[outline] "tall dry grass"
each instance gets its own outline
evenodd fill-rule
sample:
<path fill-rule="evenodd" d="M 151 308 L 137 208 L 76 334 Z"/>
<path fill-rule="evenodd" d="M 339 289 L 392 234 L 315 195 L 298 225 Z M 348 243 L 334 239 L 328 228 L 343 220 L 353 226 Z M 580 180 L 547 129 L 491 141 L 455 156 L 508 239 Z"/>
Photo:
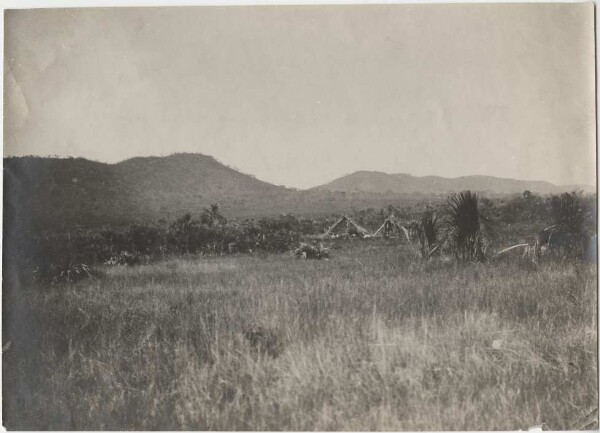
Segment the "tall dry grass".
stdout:
<path fill-rule="evenodd" d="M 5 325 L 11 346 L 4 354 L 4 424 L 10 429 L 387 430 L 514 430 L 544 423 L 552 429 L 581 428 L 587 414 L 597 406 L 596 266 L 568 263 L 534 264 L 505 261 L 459 266 L 439 260 L 423 263 L 414 259 L 411 251 L 383 242 L 348 242 L 328 261 L 296 260 L 289 256 L 181 259 L 144 266 L 108 268 L 103 277 L 67 287 L 25 291 L 12 303 Z M 254 347 L 245 335 L 251 328 L 268 332 L 282 347 L 276 358 Z"/>

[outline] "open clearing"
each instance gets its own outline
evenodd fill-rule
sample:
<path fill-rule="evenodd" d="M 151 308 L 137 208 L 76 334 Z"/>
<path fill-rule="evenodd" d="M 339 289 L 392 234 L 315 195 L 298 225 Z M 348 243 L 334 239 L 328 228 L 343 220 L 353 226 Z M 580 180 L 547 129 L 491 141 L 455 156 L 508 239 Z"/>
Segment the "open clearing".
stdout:
<path fill-rule="evenodd" d="M 597 403 L 596 265 L 548 262 L 537 265 L 517 260 L 459 265 L 437 259 L 424 264 L 415 259 L 408 247 L 381 240 L 374 241 L 339 241 L 329 261 L 298 260 L 288 255 L 178 258 L 141 266 L 104 268 L 102 276 L 69 286 L 31 289 L 17 298 L 5 300 L 5 325 L 11 343 L 4 352 L 4 422 L 10 429 L 45 429 L 380 430 L 516 430 L 544 423 L 551 429 L 583 428 Z"/>

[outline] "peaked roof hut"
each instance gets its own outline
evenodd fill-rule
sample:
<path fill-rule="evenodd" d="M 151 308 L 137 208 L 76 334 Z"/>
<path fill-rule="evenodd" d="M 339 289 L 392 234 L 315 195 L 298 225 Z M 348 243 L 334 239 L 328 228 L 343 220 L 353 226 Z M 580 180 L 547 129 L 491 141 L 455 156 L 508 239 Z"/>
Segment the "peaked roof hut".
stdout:
<path fill-rule="evenodd" d="M 373 236 L 394 237 L 398 237 L 404 235 L 408 241 L 410 239 L 409 232 L 405 227 L 398 222 L 390 218 L 387 218 L 374 234 Z"/>
<path fill-rule="evenodd" d="M 343 215 L 340 219 L 335 222 L 322 236 L 324 238 L 328 237 L 351 236 L 359 236 L 364 237 L 369 235 L 369 231 L 355 222 L 352 218 L 347 215 Z"/>

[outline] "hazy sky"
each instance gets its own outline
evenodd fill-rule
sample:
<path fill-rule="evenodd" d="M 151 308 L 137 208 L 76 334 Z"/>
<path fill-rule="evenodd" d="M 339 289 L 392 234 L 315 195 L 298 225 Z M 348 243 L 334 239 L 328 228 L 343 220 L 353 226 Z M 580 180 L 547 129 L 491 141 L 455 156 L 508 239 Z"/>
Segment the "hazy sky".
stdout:
<path fill-rule="evenodd" d="M 561 4 L 217 7 L 98 9 L 59 9 L 7 11 L 5 18 L 5 155 L 44 155 L 79 156 L 111 163 L 135 156 L 198 152 L 210 155 L 231 166 L 269 182 L 303 188 L 317 185 L 360 169 L 453 177 L 472 174 L 547 180 L 558 184 L 595 183 L 595 125 L 593 4 L 589 4 Z"/>

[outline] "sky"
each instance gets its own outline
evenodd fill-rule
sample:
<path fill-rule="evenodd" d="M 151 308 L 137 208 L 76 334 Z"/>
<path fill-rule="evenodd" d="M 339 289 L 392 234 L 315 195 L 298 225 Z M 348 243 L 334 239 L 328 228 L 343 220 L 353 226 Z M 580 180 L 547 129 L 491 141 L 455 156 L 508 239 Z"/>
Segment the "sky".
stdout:
<path fill-rule="evenodd" d="M 79 156 L 103 162 L 117 162 L 131 157 L 191 152 L 210 155 L 229 166 L 275 184 L 301 188 L 313 187 L 358 170 L 454 177 L 477 174 L 533 180 L 545 180 L 557 184 L 595 184 L 595 92 L 593 4 L 552 4 L 267 6 L 41 9 L 5 11 L 4 111 L 4 155 Z"/>

